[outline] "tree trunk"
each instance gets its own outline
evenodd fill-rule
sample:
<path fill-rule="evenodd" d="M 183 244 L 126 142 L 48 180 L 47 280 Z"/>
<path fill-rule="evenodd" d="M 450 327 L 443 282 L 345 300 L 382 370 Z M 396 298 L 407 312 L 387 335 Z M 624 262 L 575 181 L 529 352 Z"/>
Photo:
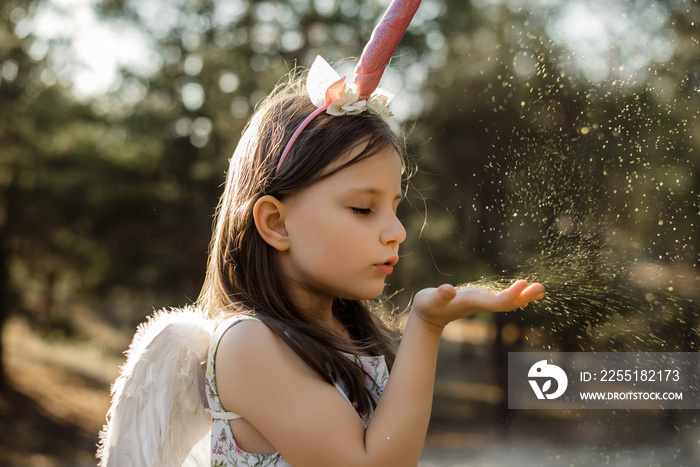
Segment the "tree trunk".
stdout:
<path fill-rule="evenodd" d="M 10 313 L 9 285 L 8 256 L 5 241 L 5 231 L 0 234 L 0 388 L 4 388 L 7 384 L 6 372 L 4 362 L 4 349 L 3 340 L 4 328 Z"/>

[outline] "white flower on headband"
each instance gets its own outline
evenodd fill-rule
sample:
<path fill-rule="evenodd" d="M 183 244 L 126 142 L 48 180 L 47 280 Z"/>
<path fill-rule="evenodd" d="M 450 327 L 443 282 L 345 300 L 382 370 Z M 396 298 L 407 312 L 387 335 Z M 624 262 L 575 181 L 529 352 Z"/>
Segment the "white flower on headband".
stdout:
<path fill-rule="evenodd" d="M 366 111 L 385 117 L 393 115 L 386 106 L 393 96 L 387 92 L 379 90 L 377 86 L 390 59 L 422 0 L 391 0 L 390 5 L 373 31 L 370 40 L 366 45 L 355 69 L 351 84 L 346 85 L 346 78 L 341 78 L 329 64 L 319 56 L 314 62 L 308 74 L 306 85 L 307 92 L 316 109 L 306 117 L 296 129 L 288 141 L 278 160 L 275 175 L 279 172 L 295 141 L 310 122 L 324 111 L 332 115 L 352 115 Z"/>
<path fill-rule="evenodd" d="M 355 83 L 349 83 L 345 82 L 342 89 L 339 93 L 339 98 L 333 101 L 328 107 L 326 111 L 328 114 L 336 116 L 345 115 L 356 115 L 367 109 L 367 101 L 364 100 L 358 101 L 359 97 L 359 89 Z"/>
<path fill-rule="evenodd" d="M 387 91 L 377 88 L 368 100 L 359 100 L 359 89 L 356 83 L 352 82 L 348 83 L 346 79 L 340 77 L 336 71 L 321 57 L 317 56 L 309 71 L 306 83 L 307 92 L 312 102 L 319 109 L 327 106 L 326 113 L 336 116 L 345 115 L 356 115 L 366 111 L 384 117 L 388 117 L 393 115 L 388 108 L 388 104 L 393 95 Z M 334 99 L 329 103 L 329 99 Z"/>
<path fill-rule="evenodd" d="M 388 108 L 388 104 L 393 96 L 389 93 L 385 91 L 378 89 L 370 98 L 367 103 L 367 105 L 369 112 L 380 116 L 384 118 L 387 118 L 394 115 Z M 387 97 L 382 94 L 389 94 L 389 97 Z"/>

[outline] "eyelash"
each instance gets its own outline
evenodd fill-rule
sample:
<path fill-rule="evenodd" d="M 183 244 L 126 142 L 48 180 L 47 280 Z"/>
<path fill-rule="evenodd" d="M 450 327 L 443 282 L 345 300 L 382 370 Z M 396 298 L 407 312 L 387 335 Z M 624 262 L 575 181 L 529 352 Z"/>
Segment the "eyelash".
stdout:
<path fill-rule="evenodd" d="M 352 207 L 354 208 L 351 208 L 354 213 L 358 215 L 364 216 L 368 215 L 372 213 L 372 210 L 367 208 L 358 208 Z"/>

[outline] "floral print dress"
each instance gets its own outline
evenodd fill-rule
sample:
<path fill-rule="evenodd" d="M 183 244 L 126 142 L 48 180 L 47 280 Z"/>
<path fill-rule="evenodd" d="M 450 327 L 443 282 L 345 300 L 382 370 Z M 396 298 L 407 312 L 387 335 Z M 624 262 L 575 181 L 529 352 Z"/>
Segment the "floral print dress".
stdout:
<path fill-rule="evenodd" d="M 218 326 L 212 337 L 208 352 L 205 382 L 208 406 L 213 418 L 211 441 L 211 467 L 266 467 L 271 466 L 290 467 L 289 463 L 284 460 L 279 452 L 272 454 L 257 454 L 245 452 L 238 447 L 230 429 L 229 421 L 240 417 L 238 415 L 225 411 L 218 396 L 215 378 L 215 362 L 217 350 L 221 339 L 225 332 L 238 322 L 248 319 L 257 319 L 252 317 L 240 315 L 230 318 Z M 383 356 L 362 356 L 345 354 L 361 366 L 366 375 L 364 383 L 377 403 L 383 392 L 389 377 L 389 371 Z M 347 389 L 342 381 L 334 386 L 347 400 Z M 372 413 L 359 414 L 366 427 L 371 417 Z"/>

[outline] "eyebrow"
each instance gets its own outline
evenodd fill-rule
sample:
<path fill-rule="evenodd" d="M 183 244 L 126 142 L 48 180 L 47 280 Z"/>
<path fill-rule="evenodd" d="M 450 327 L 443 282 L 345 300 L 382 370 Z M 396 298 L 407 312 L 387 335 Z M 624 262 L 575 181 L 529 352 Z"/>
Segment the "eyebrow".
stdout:
<path fill-rule="evenodd" d="M 359 193 L 365 193 L 373 195 L 383 194 L 382 190 L 379 190 L 375 188 L 369 187 L 365 188 L 352 188 L 348 190 L 348 192 Z M 399 194 L 395 196 L 394 200 L 403 200 L 404 198 L 403 194 L 399 192 Z"/>

